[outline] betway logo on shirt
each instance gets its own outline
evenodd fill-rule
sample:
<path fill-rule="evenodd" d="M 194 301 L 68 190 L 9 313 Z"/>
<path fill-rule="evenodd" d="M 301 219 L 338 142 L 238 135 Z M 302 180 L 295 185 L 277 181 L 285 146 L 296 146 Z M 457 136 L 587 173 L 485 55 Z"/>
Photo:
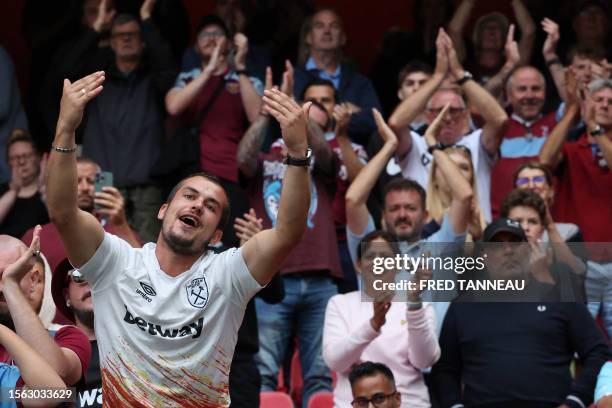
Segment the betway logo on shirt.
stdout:
<path fill-rule="evenodd" d="M 165 328 L 158 324 L 151 323 L 138 316 L 133 315 L 128 309 L 124 303 L 126 313 L 123 320 L 129 324 L 136 325 L 141 330 L 150 335 L 166 338 L 186 337 L 187 336 L 193 335 L 192 338 L 198 338 L 201 334 L 203 326 L 203 317 L 194 322 L 188 324 L 179 328 Z"/>

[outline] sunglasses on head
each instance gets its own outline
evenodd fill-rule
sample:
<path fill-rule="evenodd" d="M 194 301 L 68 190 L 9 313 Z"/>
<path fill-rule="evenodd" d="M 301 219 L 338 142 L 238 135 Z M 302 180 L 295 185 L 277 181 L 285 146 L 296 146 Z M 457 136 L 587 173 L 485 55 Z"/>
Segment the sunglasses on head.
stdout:
<path fill-rule="evenodd" d="M 80 271 L 78 269 L 74 269 L 70 271 L 69 270 L 68 275 L 73 283 L 80 285 L 88 283 L 87 282 L 87 281 Z"/>

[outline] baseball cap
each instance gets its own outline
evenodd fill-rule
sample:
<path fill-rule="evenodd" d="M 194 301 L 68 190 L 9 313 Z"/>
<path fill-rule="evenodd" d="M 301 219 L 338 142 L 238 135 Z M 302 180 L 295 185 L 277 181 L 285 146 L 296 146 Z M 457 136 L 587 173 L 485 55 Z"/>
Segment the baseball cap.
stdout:
<path fill-rule="evenodd" d="M 519 222 L 506 218 L 501 217 L 492 221 L 484 230 L 483 235 L 482 242 L 491 242 L 495 235 L 501 232 L 507 232 L 512 234 L 519 238 L 522 241 L 527 241 L 526 235 Z"/>

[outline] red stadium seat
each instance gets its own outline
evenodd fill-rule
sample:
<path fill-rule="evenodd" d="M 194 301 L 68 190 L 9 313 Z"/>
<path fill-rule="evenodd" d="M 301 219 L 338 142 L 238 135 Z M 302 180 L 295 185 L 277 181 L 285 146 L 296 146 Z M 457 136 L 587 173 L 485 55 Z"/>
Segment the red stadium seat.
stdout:
<path fill-rule="evenodd" d="M 310 399 L 307 408 L 333 408 L 334 404 L 333 403 L 333 393 L 329 392 L 318 392 L 313 395 Z"/>
<path fill-rule="evenodd" d="M 280 392 L 272 391 L 266 391 L 260 393 L 260 408 L 294 408 L 293 402 L 288 394 Z"/>

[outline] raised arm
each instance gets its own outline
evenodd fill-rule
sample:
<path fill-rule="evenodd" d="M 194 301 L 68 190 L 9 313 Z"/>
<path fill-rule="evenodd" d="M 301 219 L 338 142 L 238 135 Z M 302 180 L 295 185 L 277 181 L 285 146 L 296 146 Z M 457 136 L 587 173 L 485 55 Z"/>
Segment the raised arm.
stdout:
<path fill-rule="evenodd" d="M 507 114 L 491 94 L 488 92 L 474 80 L 468 80 L 461 86 L 471 106 L 480 113 L 485 122 L 482 130 L 481 143 L 488 154 L 492 156 L 496 155 L 501 144 L 503 134 L 508 118 Z M 463 78 L 465 72 L 458 59 L 450 38 L 445 34 L 446 45 L 449 59 L 449 65 L 452 75 L 457 79 Z"/>
<path fill-rule="evenodd" d="M 471 186 L 467 179 L 463 176 L 459 168 L 443 149 L 435 149 L 432 154 L 437 166 L 441 172 L 451 190 L 451 204 L 449 210 L 449 219 L 453 227 L 455 234 L 460 235 L 465 233 L 471 211 L 471 203 L 473 196 L 473 191 Z M 447 104 L 428 128 L 425 135 L 425 139 L 429 147 L 433 146 L 437 144 L 437 138 L 442 126 L 442 122 L 450 105 Z"/>
<path fill-rule="evenodd" d="M 246 57 L 248 50 L 248 39 L 243 33 L 236 33 L 234 37 L 234 43 L 236 51 L 235 60 L 235 67 L 238 72 L 241 99 L 248 119 L 251 124 L 257 117 L 261 109 L 262 102 L 261 97 L 257 92 L 250 78 L 246 73 Z"/>
<path fill-rule="evenodd" d="M 466 51 L 463 36 L 463 32 L 471 15 L 472 10 L 475 4 L 475 0 L 463 0 L 456 10 L 448 26 L 449 34 L 456 48 L 459 57 L 461 61 L 464 61 L 466 57 Z"/>
<path fill-rule="evenodd" d="M 221 39 L 216 45 L 212 55 L 208 63 L 203 67 L 202 71 L 198 76 L 183 87 L 176 87 L 172 89 L 166 94 L 165 101 L 166 109 L 170 115 L 176 116 L 182 113 L 188 108 L 216 70 L 217 70 L 221 58 L 220 54 L 223 43 L 226 39 Z"/>
<path fill-rule="evenodd" d="M 348 134 L 348 125 L 351 115 L 350 110 L 346 105 L 342 104 L 334 107 L 333 117 L 336 123 L 335 131 L 342 158 L 342 163 L 345 167 L 347 172 L 347 178 L 349 182 L 353 181 L 357 175 L 365 165 L 360 161 L 353 147 Z"/>
<path fill-rule="evenodd" d="M 65 388 L 66 384 L 57 373 L 42 356 L 15 333 L 4 325 L 0 325 L 0 342 L 14 361 L 20 372 L 26 387 L 31 389 L 42 388 Z"/>
<path fill-rule="evenodd" d="M 396 155 L 400 160 L 409 152 L 412 147 L 412 139 L 410 133 L 410 125 L 426 108 L 427 104 L 431 97 L 441 85 L 448 71 L 448 58 L 443 37 L 443 29 L 440 29 L 436 41 L 436 66 L 435 71 L 431 78 L 421 87 L 416 92 L 405 99 L 398 105 L 393 113 L 389 118 L 389 125 L 399 137 L 399 142 Z"/>
<path fill-rule="evenodd" d="M 93 255 L 101 243 L 104 237 L 104 232 L 101 225 L 93 215 L 78 208 L 77 201 L 77 176 L 75 131 L 81 122 L 86 104 L 100 93 L 105 78 L 103 72 L 95 72 L 73 83 L 65 79 L 56 134 L 47 167 L 47 205 L 51 221 L 55 224 L 72 265 L 79 267 L 86 263 Z"/>
<path fill-rule="evenodd" d="M 521 32 L 521 38 L 519 43 L 520 59 L 520 65 L 525 65 L 530 62 L 535 40 L 536 26 L 528 10 L 525 6 L 522 0 L 512 0 L 511 4 L 519 27 Z"/>
<path fill-rule="evenodd" d="M 242 246 L 242 254 L 249 270 L 259 284 L 264 285 L 269 282 L 291 250 L 298 244 L 306 227 L 306 223 L 310 199 L 310 187 L 309 166 L 287 166 L 283 181 L 283 185 L 278 213 L 277 222 L 274 228 L 260 232 Z M 279 122 L 286 147 L 289 155 L 296 158 L 304 158 L 308 147 L 307 136 L 308 111 L 311 104 L 307 102 L 302 108 L 293 99 L 276 89 L 264 91 L 264 109 Z"/>
<path fill-rule="evenodd" d="M 520 61 L 519 47 L 517 43 L 514 39 L 514 25 L 511 23 L 507 36 L 505 46 L 505 55 L 506 61 L 497 74 L 488 80 L 484 86 L 484 88 L 496 98 L 501 101 L 503 96 L 503 89 L 509 76 L 518 65 Z"/>
<path fill-rule="evenodd" d="M 566 88 L 567 104 L 564 115 L 554 128 L 546 140 L 540 151 L 539 158 L 540 162 L 548 166 L 551 170 L 555 170 L 562 160 L 562 152 L 563 144 L 570 130 L 576 121 L 580 116 L 580 103 L 578 97 L 578 92 L 576 80 L 572 71 L 568 70 L 566 74 L 567 79 L 566 84 Z"/>
<path fill-rule="evenodd" d="M 543 45 L 543 57 L 555 84 L 558 94 L 563 101 L 566 101 L 564 67 L 556 51 L 557 44 L 560 38 L 559 25 L 549 18 L 544 18 L 541 23 L 543 30 L 548 34 Z"/>
<path fill-rule="evenodd" d="M 35 263 L 35 253 L 40 250 L 40 233 L 41 227 L 37 226 L 34 231 L 32 242 L 29 249 L 25 251 L 17 261 L 7 267 L 2 274 L 3 292 L 10 314 L 15 325 L 15 332 L 34 349 L 44 357 L 46 361 L 68 386 L 74 384 L 82 377 L 82 367 L 79 357 L 71 350 L 59 347 L 44 327 L 40 319 L 26 298 L 20 286 L 23 279 L 27 279 L 31 285 L 44 284 L 39 282 L 45 277 L 40 272 L 31 270 Z M 28 370 L 28 374 L 33 373 Z"/>
<path fill-rule="evenodd" d="M 345 195 L 347 223 L 347 227 L 355 234 L 359 235 L 364 231 L 367 225 L 369 215 L 366 203 L 371 191 L 375 185 L 382 171 L 395 152 L 398 144 L 397 137 L 391 129 L 384 121 L 380 112 L 374 109 L 373 112 L 379 133 L 384 142 L 383 146 L 380 150 L 359 173 L 355 179 L 351 184 Z"/>
<path fill-rule="evenodd" d="M 266 136 L 269 125 L 269 116 L 267 112 L 262 109 L 259 115 L 251 124 L 238 145 L 237 152 L 237 163 L 239 169 L 245 177 L 250 178 L 254 177 L 257 170 L 258 156 Z M 272 71 L 270 67 L 266 67 L 266 72 L 265 89 L 269 90 L 273 88 L 272 75 Z"/>

